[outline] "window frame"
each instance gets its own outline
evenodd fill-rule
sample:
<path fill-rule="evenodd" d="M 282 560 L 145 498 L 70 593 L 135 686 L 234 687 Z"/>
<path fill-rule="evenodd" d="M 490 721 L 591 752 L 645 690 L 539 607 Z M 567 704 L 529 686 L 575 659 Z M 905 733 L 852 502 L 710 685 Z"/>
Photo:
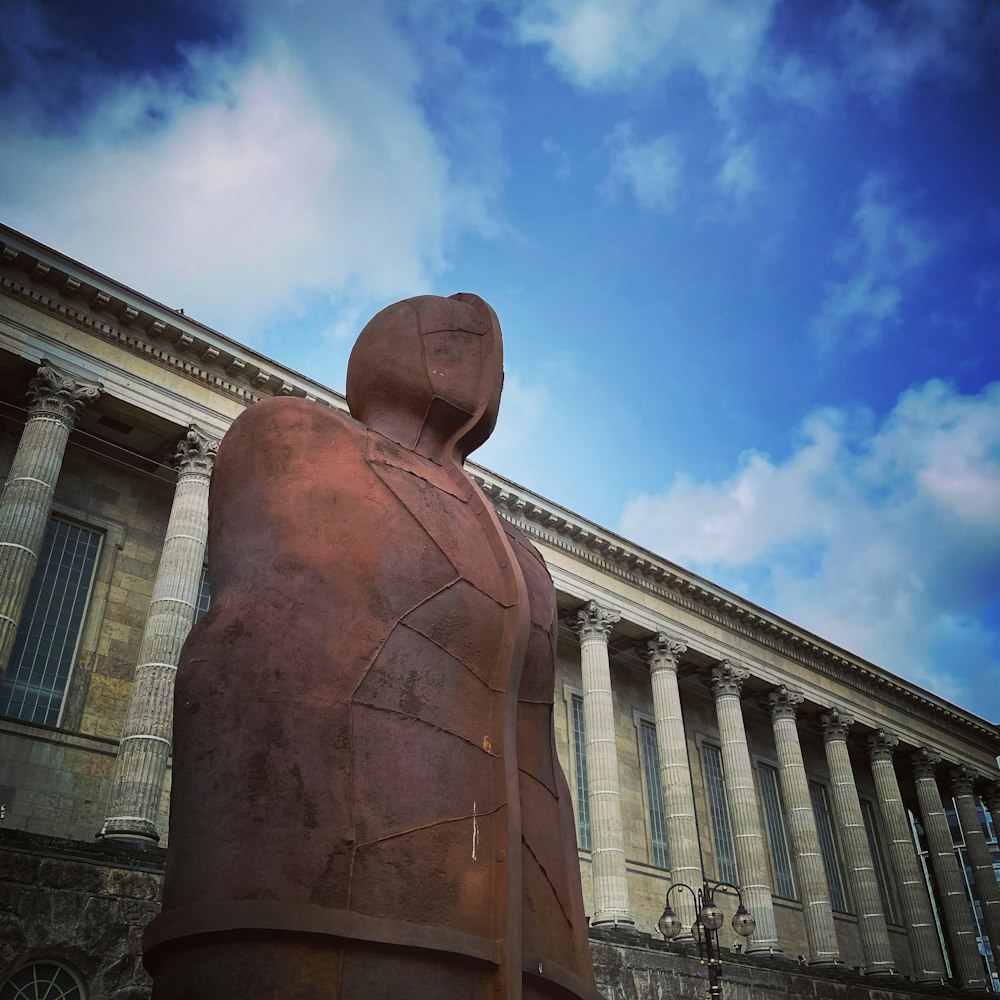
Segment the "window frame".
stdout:
<path fill-rule="evenodd" d="M 849 895 L 849 888 L 844 876 L 844 866 L 828 789 L 828 783 L 817 779 L 807 777 L 810 794 L 810 801 L 817 830 L 830 898 L 831 907 L 834 913 L 853 915 L 852 901 Z M 824 807 L 824 816 L 817 815 L 815 799 L 813 795 L 813 788 L 819 789 Z M 836 891 L 830 877 L 831 863 L 837 879 Z M 824 831 L 829 839 L 831 855 L 828 860 Z M 835 905 L 842 902 L 842 907 Z"/>
<path fill-rule="evenodd" d="M 738 864 L 736 858 L 731 813 L 725 779 L 721 748 L 717 742 L 710 738 L 699 739 L 699 764 L 702 774 L 702 780 L 708 807 L 708 814 L 716 875 L 718 880 L 739 884 Z M 714 801 L 705 754 L 708 749 L 718 754 L 719 768 L 719 786 L 721 790 L 721 803 L 723 808 L 726 827 L 725 833 L 728 839 L 728 846 L 730 857 L 725 859 L 719 845 L 723 833 L 719 828 L 716 805 Z M 727 865 L 731 867 L 731 871 L 727 871 Z"/>
<path fill-rule="evenodd" d="M 667 872 L 671 871 L 670 847 L 666 821 L 665 804 L 662 787 L 660 760 L 654 719 L 649 715 L 638 710 L 633 710 L 633 723 L 635 730 L 640 771 L 643 814 L 649 864 L 658 870 Z M 657 757 L 657 766 L 655 772 L 651 774 L 648 768 L 642 726 L 649 726 L 652 730 L 652 739 Z M 654 782 L 658 792 L 662 833 L 662 845 L 657 845 L 654 827 L 654 805 L 650 793 L 650 782 Z M 665 863 L 661 864 L 657 856 L 657 846 L 662 849 Z"/>
<path fill-rule="evenodd" d="M 883 845 L 884 839 L 882 834 L 879 811 L 875 802 L 867 798 L 859 798 L 863 821 L 875 870 L 876 881 L 879 889 L 886 922 L 894 925 L 899 924 L 899 915 L 892 889 L 892 883 Z"/>
<path fill-rule="evenodd" d="M 758 798 L 763 821 L 763 830 L 767 839 L 772 878 L 772 893 L 779 898 L 797 901 L 800 896 L 782 792 L 778 764 L 758 759 L 755 764 Z M 779 829 L 775 831 L 765 795 L 763 775 L 765 771 L 773 778 L 773 786 Z M 779 874 L 778 846 L 776 842 L 776 834 L 780 839 L 781 853 L 783 857 L 785 870 Z M 781 890 L 790 887 L 790 894 Z M 787 880 L 787 884 L 782 884 L 782 879 Z"/>
<path fill-rule="evenodd" d="M 592 850 L 592 828 L 590 820 L 590 808 L 589 797 L 581 804 L 578 783 L 578 776 L 581 766 L 589 790 L 589 777 L 586 772 L 587 768 L 585 750 L 585 729 L 584 734 L 582 759 L 577 747 L 576 733 L 574 721 L 574 698 L 579 698 L 581 703 L 581 713 L 584 695 L 581 689 L 569 683 L 563 683 L 563 699 L 566 711 L 567 729 L 568 758 L 572 780 L 567 775 L 567 783 L 570 787 L 571 798 L 573 806 L 574 822 L 578 850 L 590 854 Z M 588 842 L 585 846 L 582 838 L 581 809 L 585 809 L 587 825 Z"/>
<path fill-rule="evenodd" d="M 89 628 L 95 621 L 95 598 L 105 553 L 108 547 L 108 533 L 104 528 L 85 519 L 67 515 L 54 504 L 49 513 L 41 545 L 29 585 L 29 593 L 43 567 L 41 556 L 49 530 L 54 522 L 59 522 L 96 536 L 96 549 L 88 578 L 83 588 L 85 593 L 78 626 L 69 658 L 67 673 L 59 695 L 59 706 L 54 722 L 40 722 L 32 718 L 7 715 L 2 717 L 28 725 L 50 728 L 64 728 L 72 693 L 76 686 L 77 666 L 85 649 L 85 640 L 89 637 Z M 27 603 L 22 611 L 15 636 L 15 645 L 23 629 L 28 626 Z M 99 620 L 103 621 L 106 599 L 106 595 L 99 609 Z M 46 562 L 44 569 L 49 569 Z M 64 651 L 70 647 L 64 646 Z"/>

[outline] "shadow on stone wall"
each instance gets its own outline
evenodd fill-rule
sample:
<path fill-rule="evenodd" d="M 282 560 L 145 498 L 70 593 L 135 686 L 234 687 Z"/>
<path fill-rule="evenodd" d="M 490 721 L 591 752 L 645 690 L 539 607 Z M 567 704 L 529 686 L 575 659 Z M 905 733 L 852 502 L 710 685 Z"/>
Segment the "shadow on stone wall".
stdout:
<path fill-rule="evenodd" d="M 159 912 L 165 850 L 155 848 L 141 853 L 101 843 L 92 845 L 7 830 L 0 832 L 0 984 L 18 968 L 35 960 L 55 960 L 73 968 L 87 985 L 89 1000 L 149 1000 L 151 982 L 142 965 L 142 936 L 145 925 Z"/>

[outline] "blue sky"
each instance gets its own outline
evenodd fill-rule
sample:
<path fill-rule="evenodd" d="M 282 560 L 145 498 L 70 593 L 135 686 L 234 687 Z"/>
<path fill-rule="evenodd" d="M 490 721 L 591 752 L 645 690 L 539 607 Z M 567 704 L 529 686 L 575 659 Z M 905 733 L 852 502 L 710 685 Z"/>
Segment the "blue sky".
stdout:
<path fill-rule="evenodd" d="M 508 386 L 498 434 L 476 457 L 486 465 L 797 622 L 995 721 L 1000 714 L 1000 5 L 969 0 L 741 0 L 340 3 L 239 0 L 226 4 L 2 1 L 0 215 L 7 223 L 341 390 L 353 335 L 378 307 L 411 293 L 476 291 L 495 305 L 505 330 Z"/>

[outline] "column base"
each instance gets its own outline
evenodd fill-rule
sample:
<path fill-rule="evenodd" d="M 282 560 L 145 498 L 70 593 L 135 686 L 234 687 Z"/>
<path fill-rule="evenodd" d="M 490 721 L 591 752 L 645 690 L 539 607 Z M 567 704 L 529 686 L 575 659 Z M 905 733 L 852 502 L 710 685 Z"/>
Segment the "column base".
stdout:
<path fill-rule="evenodd" d="M 622 935 L 631 936 L 638 936 L 640 932 L 636 928 L 632 920 L 624 920 L 621 918 L 610 918 L 612 919 L 595 920 L 591 920 L 590 924 L 590 928 L 597 931 L 612 931 Z"/>
<path fill-rule="evenodd" d="M 845 962 L 840 958 L 825 958 L 814 959 L 808 960 L 805 964 L 813 968 L 833 968 L 845 966 Z"/>
<path fill-rule="evenodd" d="M 743 952 L 749 956 L 761 957 L 763 956 L 789 960 L 781 948 L 776 945 L 766 944 L 762 945 L 751 943 Z"/>
<path fill-rule="evenodd" d="M 100 831 L 95 836 L 96 840 L 121 840 L 140 841 L 149 846 L 156 846 L 160 839 L 158 832 L 154 824 L 148 820 L 128 818 L 115 818 L 106 820 Z"/>

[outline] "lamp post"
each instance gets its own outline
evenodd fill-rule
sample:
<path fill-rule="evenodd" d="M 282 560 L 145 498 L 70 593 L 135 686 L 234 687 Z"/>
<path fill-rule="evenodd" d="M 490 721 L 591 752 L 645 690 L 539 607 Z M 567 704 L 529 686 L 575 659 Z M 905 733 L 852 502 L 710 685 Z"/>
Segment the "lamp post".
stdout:
<path fill-rule="evenodd" d="M 702 887 L 696 890 L 684 883 L 676 883 L 667 890 L 664 910 L 658 922 L 658 928 L 666 941 L 674 939 L 682 929 L 681 921 L 670 905 L 670 894 L 678 889 L 685 889 L 694 898 L 697 915 L 691 929 L 698 946 L 699 958 L 708 968 L 711 1000 L 721 1000 L 720 951 L 718 932 L 724 922 L 724 914 L 714 900 L 715 893 L 720 891 L 728 895 L 735 895 L 738 900 L 738 908 L 732 920 L 732 927 L 736 934 L 742 937 L 752 936 L 756 926 L 755 920 L 745 907 L 740 889 L 729 883 L 704 879 Z"/>

